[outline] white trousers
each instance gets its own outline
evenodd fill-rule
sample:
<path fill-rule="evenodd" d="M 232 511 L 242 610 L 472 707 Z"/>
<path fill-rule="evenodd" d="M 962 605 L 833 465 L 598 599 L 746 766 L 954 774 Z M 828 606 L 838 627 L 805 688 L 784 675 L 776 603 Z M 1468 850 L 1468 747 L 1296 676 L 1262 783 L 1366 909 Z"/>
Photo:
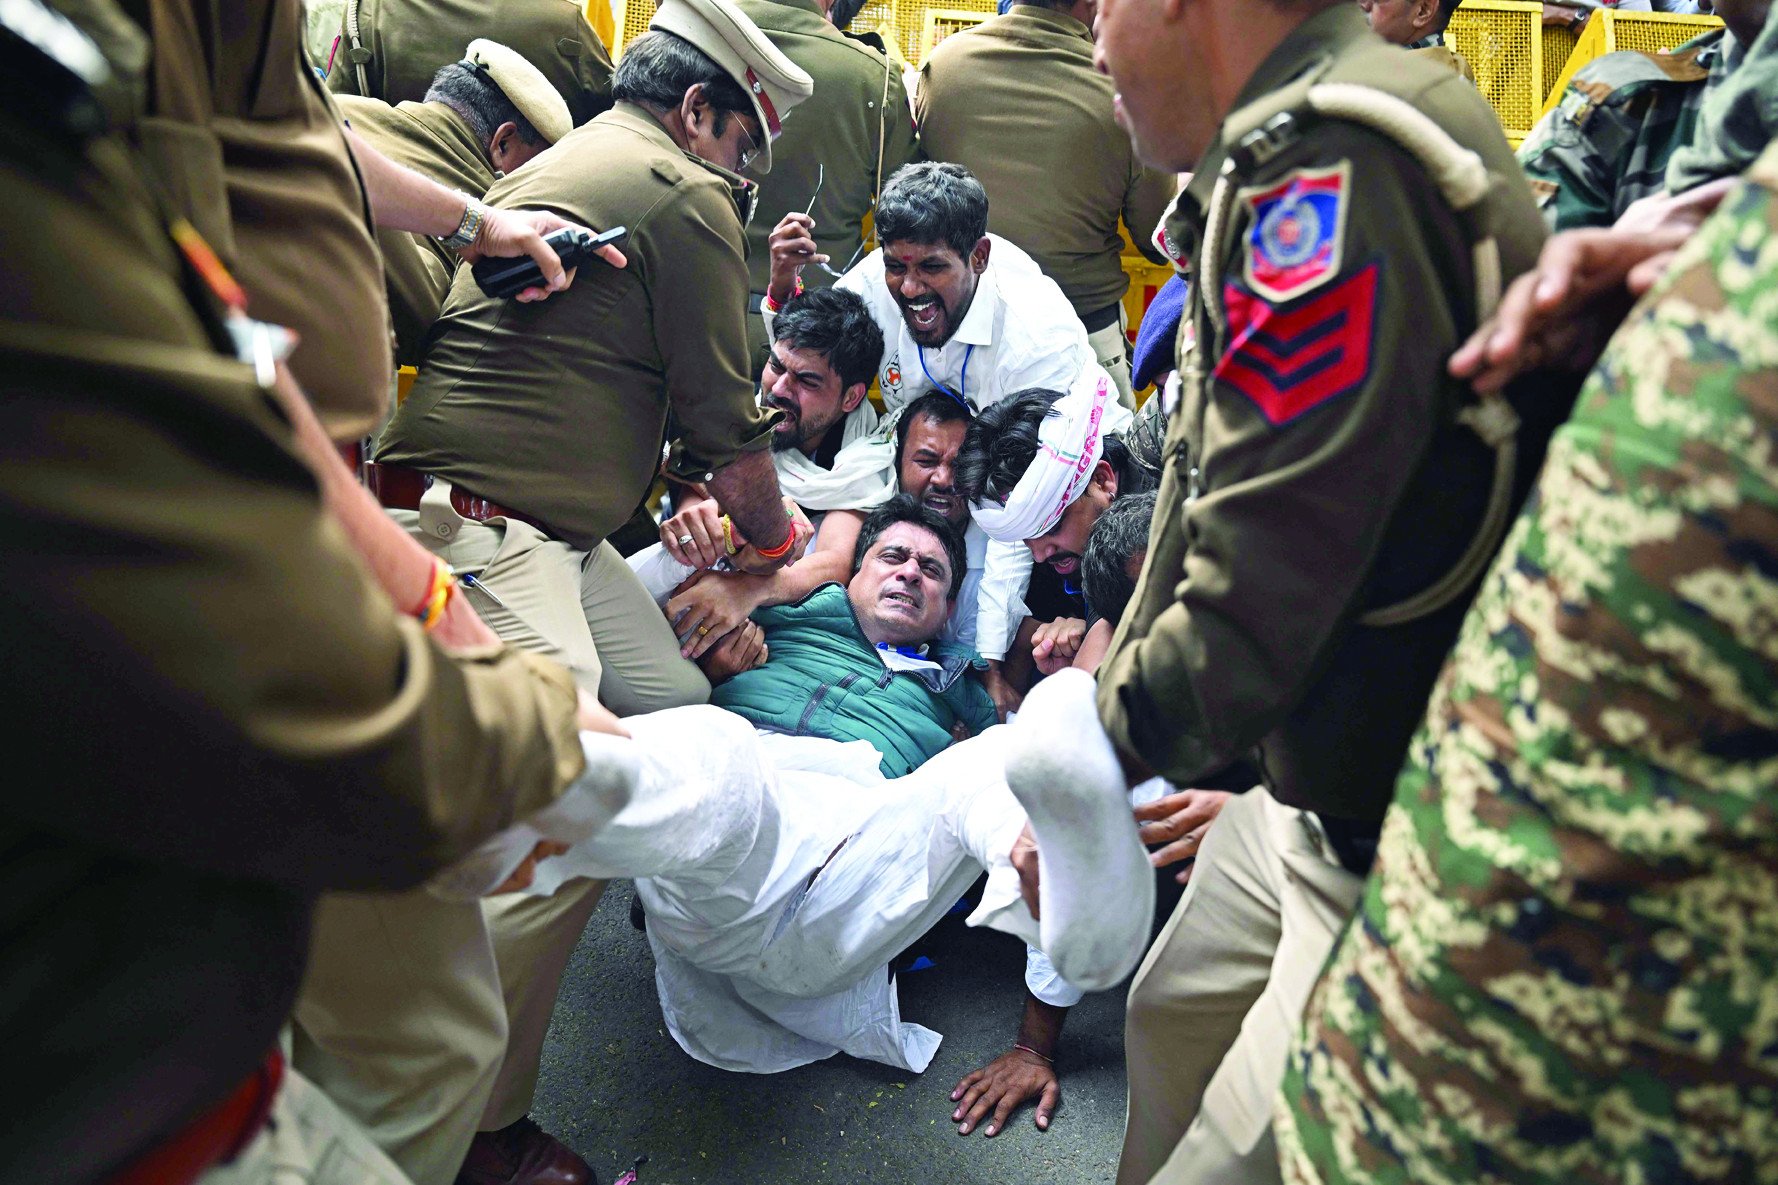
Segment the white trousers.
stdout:
<path fill-rule="evenodd" d="M 867 745 L 798 739 L 776 746 L 736 715 L 711 707 L 690 707 L 628 718 L 643 775 L 630 804 L 601 832 L 539 868 L 538 893 L 571 876 L 633 877 L 648 911 L 650 940 L 709 986 L 714 975 L 774 1024 L 813 1039 L 801 1062 L 842 1049 L 897 1064 L 919 1059 L 919 1041 L 901 1042 L 901 1056 L 881 1056 L 885 1034 L 835 1032 L 831 1011 L 792 1002 L 831 1000 L 848 1015 L 892 1005 L 885 965 L 940 920 L 985 868 L 991 874 L 982 904 L 970 919 L 1036 944 L 1039 929 L 1020 899 L 1008 853 L 1026 819 L 1004 778 L 1005 728 L 995 728 L 950 748 L 905 778 L 871 783 L 834 773 L 850 752 L 874 767 L 876 755 Z M 799 1062 L 741 1064 L 724 1052 L 750 1046 L 735 1033 L 706 1033 L 690 1041 L 677 1032 L 688 1052 L 729 1068 L 768 1070 Z"/>

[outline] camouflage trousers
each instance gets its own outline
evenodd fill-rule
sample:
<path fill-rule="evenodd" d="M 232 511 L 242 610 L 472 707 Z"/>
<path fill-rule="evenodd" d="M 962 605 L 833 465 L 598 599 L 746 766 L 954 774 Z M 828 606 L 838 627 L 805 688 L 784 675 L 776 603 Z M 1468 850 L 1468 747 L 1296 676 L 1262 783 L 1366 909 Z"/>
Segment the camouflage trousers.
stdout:
<path fill-rule="evenodd" d="M 1540 482 L 1476 600 L 1411 749 L 1363 900 L 1316 987 L 1279 1096 L 1275 1127 L 1286 1180 L 1298 1183 L 1778 1182 L 1778 196 L 1778 152 L 1768 152 L 1616 336 L 1551 449 Z"/>

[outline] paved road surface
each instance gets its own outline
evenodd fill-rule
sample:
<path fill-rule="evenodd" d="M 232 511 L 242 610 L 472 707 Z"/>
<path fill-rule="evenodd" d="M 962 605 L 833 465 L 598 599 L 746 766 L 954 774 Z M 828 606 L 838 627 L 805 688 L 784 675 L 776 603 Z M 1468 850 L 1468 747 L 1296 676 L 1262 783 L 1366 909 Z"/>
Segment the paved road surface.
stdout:
<path fill-rule="evenodd" d="M 917 1076 L 841 1056 L 784 1074 L 757 1077 L 715 1070 L 684 1055 L 665 1032 L 653 990 L 653 964 L 645 938 L 628 924 L 629 885 L 621 882 L 609 890 L 570 964 L 544 1055 L 535 1117 L 589 1159 L 605 1184 L 643 1152 L 642 1185 L 852 1185 L 1071 1185 L 1112 1181 L 1121 1134 L 1124 1093 L 1121 991 L 1091 995 L 1071 1016 L 1061 1050 L 1063 1105 L 1047 1134 L 1035 1129 L 1028 1107 L 996 1138 L 959 1137 L 950 1122 L 949 1092 L 959 1078 L 1004 1050 L 1013 1038 L 1022 1006 L 1023 947 L 1005 935 L 947 925 L 923 946 L 937 965 L 902 977 L 903 1016 L 941 1032 L 946 1038 L 928 1072 Z"/>

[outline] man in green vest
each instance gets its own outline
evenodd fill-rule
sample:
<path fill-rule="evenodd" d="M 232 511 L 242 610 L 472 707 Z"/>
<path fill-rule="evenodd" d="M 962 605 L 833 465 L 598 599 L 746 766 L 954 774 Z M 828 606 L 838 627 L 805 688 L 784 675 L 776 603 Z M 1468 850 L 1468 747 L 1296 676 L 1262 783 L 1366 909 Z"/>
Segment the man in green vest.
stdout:
<path fill-rule="evenodd" d="M 568 107 L 541 72 L 510 48 L 481 38 L 471 43 L 463 59 L 440 68 L 422 102 L 404 101 L 396 105 L 352 94 L 335 98 L 342 116 L 357 135 L 390 159 L 461 192 L 481 196 L 499 178 L 522 166 L 569 132 L 572 126 Z M 378 227 L 375 235 L 382 252 L 399 365 L 418 365 L 426 331 L 436 319 L 460 258 L 434 237 Z"/>
<path fill-rule="evenodd" d="M 537 67 L 567 102 L 575 127 L 610 107 L 613 65 L 607 48 L 587 21 L 581 0 L 347 0 L 332 62 L 319 63 L 327 69 L 327 84 L 335 94 L 357 94 L 395 104 L 423 99 L 439 66 L 451 60 L 470 39 L 485 38 L 509 47 Z"/>
<path fill-rule="evenodd" d="M 961 531 L 908 494 L 898 494 L 868 516 L 859 532 L 848 584 L 825 584 L 795 603 L 756 610 L 754 620 L 763 628 L 769 656 L 763 664 L 715 686 L 710 702 L 743 716 L 760 728 L 843 741 L 864 739 L 879 751 L 885 777 L 904 777 L 953 742 L 958 726 L 972 735 L 999 723 L 991 698 L 969 671 L 985 665 L 969 648 L 938 640 L 967 568 Z"/>

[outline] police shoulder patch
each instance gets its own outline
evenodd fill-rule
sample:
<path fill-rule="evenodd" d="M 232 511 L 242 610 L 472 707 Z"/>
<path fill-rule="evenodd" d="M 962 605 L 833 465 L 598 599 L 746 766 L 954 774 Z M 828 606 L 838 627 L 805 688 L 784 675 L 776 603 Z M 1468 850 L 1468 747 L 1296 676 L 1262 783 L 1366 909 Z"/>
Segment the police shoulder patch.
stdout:
<path fill-rule="evenodd" d="M 1213 377 L 1249 399 L 1275 428 L 1360 387 L 1371 373 L 1379 266 L 1374 262 L 1323 290 L 1288 305 L 1270 302 L 1232 283 L 1225 286 L 1224 301 L 1231 336 L 1229 346 L 1213 368 Z"/>
<path fill-rule="evenodd" d="M 1236 199 L 1245 205 L 1250 215 L 1243 271 L 1245 283 L 1255 294 L 1278 303 L 1295 298 L 1332 279 L 1340 271 L 1347 210 L 1350 196 L 1350 163 L 1343 161 L 1333 166 L 1296 169 L 1277 181 L 1241 190 Z"/>

